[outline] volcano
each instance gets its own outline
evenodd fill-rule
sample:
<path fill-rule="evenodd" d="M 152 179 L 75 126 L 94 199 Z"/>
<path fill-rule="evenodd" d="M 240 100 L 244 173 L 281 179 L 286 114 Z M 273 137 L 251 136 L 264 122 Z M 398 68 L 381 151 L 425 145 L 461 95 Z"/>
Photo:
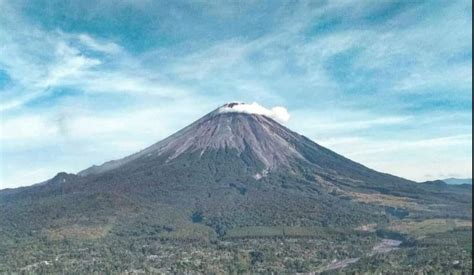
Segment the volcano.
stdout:
<path fill-rule="evenodd" d="M 0 191 L 0 243 L 4 244 L 0 250 L 0 259 L 10 264 L 0 264 L 0 271 L 19 271 L 22 265 L 30 271 L 38 271 L 39 266 L 53 272 L 68 265 L 80 272 L 95 271 L 121 272 L 138 267 L 151 271 L 150 243 L 174 251 L 187 251 L 190 243 L 197 243 L 213 256 L 222 243 L 234 242 L 235 246 L 229 257 L 238 257 L 238 247 L 244 248 L 247 239 L 313 239 L 341 240 L 362 228 L 365 234 L 400 234 L 387 229 L 395 223 L 408 219 L 414 220 L 433 219 L 472 220 L 472 197 L 469 186 L 449 186 L 441 182 L 418 183 L 376 171 L 348 159 L 283 126 L 268 113 L 247 111 L 244 103 L 230 103 L 222 106 L 165 139 L 135 154 L 88 168 L 76 174 L 60 173 L 48 181 L 28 187 Z M 179 256 L 161 261 L 159 272 L 186 272 L 194 269 L 178 265 Z M 201 267 L 201 271 L 229 272 L 220 264 L 207 263 L 208 269 Z M 33 243 L 37 249 L 24 261 L 15 258 L 24 254 Z M 252 264 L 247 270 L 255 272 L 260 260 L 253 253 Z M 94 254 L 77 256 L 72 253 L 79 247 Z M 88 262 L 85 269 L 74 265 L 79 260 Z M 38 251 L 59 257 L 62 261 L 45 256 Z M 279 271 L 293 271 L 283 266 Z M 55 264 L 45 265 L 43 261 Z"/>

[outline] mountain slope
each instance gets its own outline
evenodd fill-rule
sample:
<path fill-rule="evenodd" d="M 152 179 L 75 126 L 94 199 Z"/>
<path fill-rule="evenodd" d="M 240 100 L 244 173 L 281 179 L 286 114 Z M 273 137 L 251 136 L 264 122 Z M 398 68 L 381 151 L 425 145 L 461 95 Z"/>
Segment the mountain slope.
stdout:
<path fill-rule="evenodd" d="M 288 129 L 267 116 L 234 111 L 235 103 L 224 105 L 171 136 L 133 155 L 86 169 L 76 175 L 63 173 L 44 183 L 24 188 L 0 191 L 0 242 L 8 244 L 44 241 L 43 245 L 70 239 L 90 242 L 95 246 L 111 242 L 121 247 L 133 240 L 188 241 L 213 242 L 220 240 L 250 237 L 313 237 L 325 235 L 339 238 L 340 230 L 351 232 L 362 225 L 373 224 L 381 230 L 396 220 L 405 219 L 445 218 L 472 219 L 472 197 L 470 190 L 444 184 L 417 183 L 375 171 L 341 156 Z M 21 248 L 1 251 L 3 255 L 12 256 L 13 251 L 22 252 Z M 183 249 L 181 244 L 175 249 Z"/>

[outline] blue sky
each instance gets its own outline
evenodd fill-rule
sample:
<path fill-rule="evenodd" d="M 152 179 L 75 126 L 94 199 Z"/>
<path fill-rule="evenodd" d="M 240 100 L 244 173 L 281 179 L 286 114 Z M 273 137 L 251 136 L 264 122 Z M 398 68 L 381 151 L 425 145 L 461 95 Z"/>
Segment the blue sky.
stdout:
<path fill-rule="evenodd" d="M 415 180 L 424 180 L 449 177 L 470 177 L 472 172 L 472 6 L 471 1 L 217 1 L 86 0 L 82 1 L 50 0 L 46 1 L 0 0 L 0 189 L 32 184 L 49 178 L 61 171 L 72 172 L 135 152 L 165 137 L 226 102 L 232 101 L 257 102 L 265 107 L 285 106 L 291 114 L 288 127 L 343 155 L 376 169 Z"/>

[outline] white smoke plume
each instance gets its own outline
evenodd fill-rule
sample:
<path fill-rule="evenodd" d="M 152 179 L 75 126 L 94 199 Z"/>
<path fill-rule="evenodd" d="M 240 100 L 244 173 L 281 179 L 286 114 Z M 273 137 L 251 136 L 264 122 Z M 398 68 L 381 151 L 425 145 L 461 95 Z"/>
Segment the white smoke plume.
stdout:
<path fill-rule="evenodd" d="M 223 113 L 232 112 L 236 112 L 252 114 L 264 115 L 273 119 L 280 123 L 284 123 L 288 121 L 290 117 L 290 115 L 285 107 L 278 106 L 268 109 L 262 106 L 255 102 L 251 104 L 241 103 L 233 103 L 227 104 L 220 108 L 219 112 Z"/>

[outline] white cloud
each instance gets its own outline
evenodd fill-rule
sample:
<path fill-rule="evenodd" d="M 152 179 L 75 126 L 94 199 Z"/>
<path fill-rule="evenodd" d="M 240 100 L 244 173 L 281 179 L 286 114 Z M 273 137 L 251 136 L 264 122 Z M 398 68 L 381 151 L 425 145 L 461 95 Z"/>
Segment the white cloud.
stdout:
<path fill-rule="evenodd" d="M 272 107 L 270 110 L 262 106 L 255 102 L 251 104 L 239 103 L 231 107 L 227 105 L 220 108 L 219 112 L 223 113 L 234 112 L 263 115 L 271 118 L 281 123 L 285 123 L 289 120 L 290 116 L 286 108 L 279 106 Z"/>
<path fill-rule="evenodd" d="M 14 109 L 20 107 L 26 103 L 40 96 L 45 94 L 48 90 L 38 90 L 40 91 L 32 92 L 18 96 L 5 102 L 0 103 L 0 112 L 5 111 L 12 109 Z"/>
<path fill-rule="evenodd" d="M 83 34 L 78 35 L 78 38 L 84 45 L 93 50 L 110 54 L 116 54 L 121 53 L 122 49 L 118 44 L 108 41 L 98 41 L 100 40 L 94 38 L 87 34 L 83 33 Z"/>
<path fill-rule="evenodd" d="M 41 87 L 46 87 L 56 85 L 60 85 L 64 81 L 68 79 L 75 78 L 80 78 L 84 74 L 90 69 L 102 63 L 100 60 L 94 58 L 90 58 L 82 54 L 79 50 L 67 45 L 65 42 L 59 42 L 56 50 L 57 60 L 53 65 L 49 71 L 48 76 L 42 82 Z"/>

